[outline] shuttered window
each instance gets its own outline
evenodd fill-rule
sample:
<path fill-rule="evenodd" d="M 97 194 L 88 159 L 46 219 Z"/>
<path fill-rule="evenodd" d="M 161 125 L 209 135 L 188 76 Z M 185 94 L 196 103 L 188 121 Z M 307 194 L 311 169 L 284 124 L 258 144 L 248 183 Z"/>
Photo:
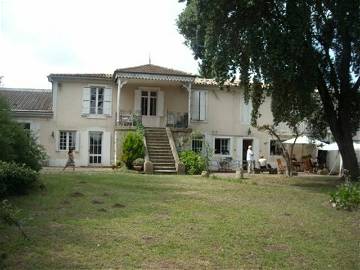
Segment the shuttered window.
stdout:
<path fill-rule="evenodd" d="M 83 89 L 83 99 L 82 114 L 86 116 L 87 115 L 106 115 L 111 116 L 112 94 L 112 89 L 110 88 L 98 87 L 87 87 Z"/>
<path fill-rule="evenodd" d="M 192 92 L 192 96 L 191 105 L 192 103 L 191 110 L 191 114 L 192 120 L 199 121 L 205 121 L 207 117 L 207 91 L 200 90 L 196 90 Z"/>

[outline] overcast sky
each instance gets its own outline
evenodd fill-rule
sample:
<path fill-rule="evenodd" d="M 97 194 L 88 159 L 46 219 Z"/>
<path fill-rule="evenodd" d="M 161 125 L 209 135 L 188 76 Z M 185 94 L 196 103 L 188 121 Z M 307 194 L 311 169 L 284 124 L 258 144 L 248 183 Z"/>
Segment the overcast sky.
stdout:
<path fill-rule="evenodd" d="M 183 44 L 184 39 L 177 31 L 175 20 L 185 5 L 175 0 L 86 0 L 0 0 L 0 76 L 4 76 L 3 87 L 51 88 L 46 76 L 51 73 L 111 73 L 117 68 L 148 64 L 150 52 L 152 64 L 178 69 L 192 73 L 197 73 L 198 67 L 190 50 Z"/>

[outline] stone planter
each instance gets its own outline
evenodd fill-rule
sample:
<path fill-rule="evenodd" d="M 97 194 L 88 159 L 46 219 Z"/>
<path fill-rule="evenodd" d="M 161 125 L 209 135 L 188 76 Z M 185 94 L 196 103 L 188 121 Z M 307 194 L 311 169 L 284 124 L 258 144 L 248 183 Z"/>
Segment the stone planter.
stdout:
<path fill-rule="evenodd" d="M 133 168 L 137 171 L 142 171 L 143 166 L 141 165 L 133 165 Z"/>

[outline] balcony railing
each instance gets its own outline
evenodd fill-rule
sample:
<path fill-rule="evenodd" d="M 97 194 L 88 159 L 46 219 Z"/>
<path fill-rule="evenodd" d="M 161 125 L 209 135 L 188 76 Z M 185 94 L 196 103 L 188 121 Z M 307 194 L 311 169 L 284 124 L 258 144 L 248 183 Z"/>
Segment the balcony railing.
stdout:
<path fill-rule="evenodd" d="M 131 113 L 121 113 L 119 116 L 119 122 L 117 123 L 116 119 L 115 121 L 115 125 L 121 127 L 127 128 L 136 127 L 138 123 L 142 123 L 142 119 L 141 115 L 139 115 Z"/>
<path fill-rule="evenodd" d="M 188 113 L 176 112 L 167 112 L 167 125 L 168 127 L 183 128 L 187 128 L 188 126 Z"/>

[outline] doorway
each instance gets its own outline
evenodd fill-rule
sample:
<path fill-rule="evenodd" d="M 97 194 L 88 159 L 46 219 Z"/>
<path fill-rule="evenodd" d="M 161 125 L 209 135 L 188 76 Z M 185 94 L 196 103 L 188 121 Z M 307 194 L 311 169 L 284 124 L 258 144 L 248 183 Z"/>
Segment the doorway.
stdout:
<path fill-rule="evenodd" d="M 101 165 L 102 163 L 102 137 L 103 133 L 101 132 L 89 132 L 89 164 L 92 165 Z"/>
<path fill-rule="evenodd" d="M 246 158 L 247 154 L 248 146 L 253 145 L 253 139 L 243 139 L 242 148 L 242 163 L 244 168 L 245 168 L 247 167 L 247 163 Z"/>

